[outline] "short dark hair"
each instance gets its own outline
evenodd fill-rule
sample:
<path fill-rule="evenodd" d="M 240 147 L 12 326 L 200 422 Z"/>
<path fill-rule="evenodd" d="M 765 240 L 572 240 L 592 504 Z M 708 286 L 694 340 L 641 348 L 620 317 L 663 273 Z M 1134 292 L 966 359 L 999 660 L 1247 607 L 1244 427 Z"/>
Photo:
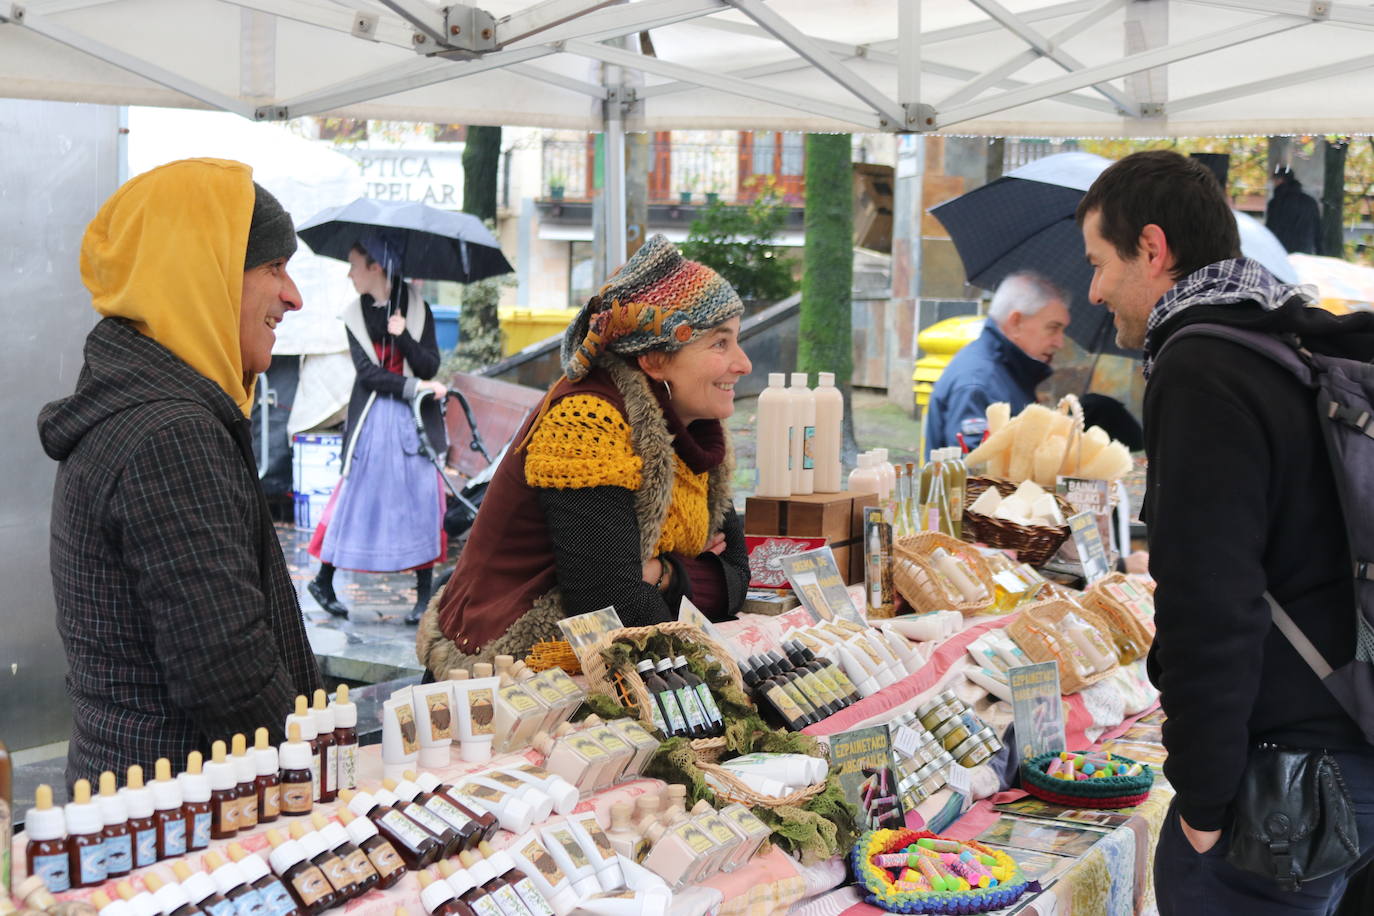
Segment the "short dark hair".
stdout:
<path fill-rule="evenodd" d="M 354 243 L 350 250 L 359 254 L 365 258 L 365 266 L 370 267 L 378 263 L 364 247 L 361 243 Z"/>
<path fill-rule="evenodd" d="M 1094 182 L 1077 207 L 1076 220 L 1081 225 L 1089 213 L 1100 212 L 1099 231 L 1104 240 L 1112 244 L 1121 257 L 1129 259 L 1136 257 L 1140 233 L 1148 223 L 1160 226 L 1176 259 L 1172 277 L 1179 279 L 1213 262 L 1240 257 L 1239 230 L 1225 193 L 1211 170 L 1199 162 L 1169 150 L 1153 150 L 1134 153 L 1108 167 Z"/>

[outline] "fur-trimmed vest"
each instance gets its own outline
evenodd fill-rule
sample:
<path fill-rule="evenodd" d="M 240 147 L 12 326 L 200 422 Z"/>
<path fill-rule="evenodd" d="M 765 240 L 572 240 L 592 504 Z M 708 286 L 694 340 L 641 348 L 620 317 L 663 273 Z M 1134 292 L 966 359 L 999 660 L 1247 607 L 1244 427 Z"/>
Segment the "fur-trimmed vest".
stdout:
<path fill-rule="evenodd" d="M 524 448 L 510 451 L 495 474 L 451 583 L 431 601 L 417 631 L 417 659 L 439 677 L 452 667 L 466 667 L 504 653 L 523 658 L 536 642 L 563 638 L 557 624 L 565 615 L 561 590 L 557 584 L 553 547 L 536 489 L 527 484 Z M 644 374 L 615 356 L 603 356 L 591 374 L 578 383 L 559 381 L 548 400 L 549 406 L 570 395 L 593 395 L 612 404 L 628 423 L 633 450 L 642 462 L 642 483 L 634 496 L 642 561 L 654 556 L 670 511 L 676 467 L 672 433 Z M 728 450 L 725 460 L 710 472 L 707 497 L 710 531 L 719 531 L 731 502 L 732 456 Z M 528 419 L 515 439 L 522 444 L 542 413 Z"/>

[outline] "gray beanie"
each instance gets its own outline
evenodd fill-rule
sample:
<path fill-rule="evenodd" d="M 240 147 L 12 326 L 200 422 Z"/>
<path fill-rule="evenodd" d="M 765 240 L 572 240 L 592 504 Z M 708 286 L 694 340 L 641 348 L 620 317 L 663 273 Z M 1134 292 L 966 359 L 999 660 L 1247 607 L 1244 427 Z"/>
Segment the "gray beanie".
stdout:
<path fill-rule="evenodd" d="M 245 271 L 280 258 L 289 258 L 295 253 L 297 246 L 296 234 L 291 216 L 270 192 L 254 182 L 255 200 L 249 230 L 244 266 Z"/>

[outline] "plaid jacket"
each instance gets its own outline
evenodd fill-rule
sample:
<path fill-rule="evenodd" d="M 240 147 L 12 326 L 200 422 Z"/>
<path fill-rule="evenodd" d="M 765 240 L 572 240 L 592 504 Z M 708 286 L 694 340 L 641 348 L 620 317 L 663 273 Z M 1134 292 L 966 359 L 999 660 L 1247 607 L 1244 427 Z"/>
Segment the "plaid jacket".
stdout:
<path fill-rule="evenodd" d="M 300 610 L 258 480 L 247 421 L 225 392 L 120 318 L 106 318 L 90 333 L 75 394 L 43 407 L 38 426 L 45 451 L 61 463 L 54 490 L 51 529 L 51 567 L 59 630 L 68 659 L 67 685 L 74 721 L 66 775 L 69 783 L 137 763 L 149 773 L 156 758 L 168 757 L 178 771 L 190 750 L 208 751 L 210 741 L 265 726 L 278 742 L 295 697 L 322 685 L 305 632 Z"/>

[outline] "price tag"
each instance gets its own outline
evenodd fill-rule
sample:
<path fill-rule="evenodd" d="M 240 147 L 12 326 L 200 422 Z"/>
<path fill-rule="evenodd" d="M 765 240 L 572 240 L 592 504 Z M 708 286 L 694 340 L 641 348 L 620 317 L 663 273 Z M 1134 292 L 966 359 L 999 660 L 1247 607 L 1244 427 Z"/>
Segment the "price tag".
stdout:
<path fill-rule="evenodd" d="M 908 758 L 914 757 L 920 742 L 920 736 L 915 730 L 905 725 L 898 725 L 892 737 L 893 748 Z"/>
<path fill-rule="evenodd" d="M 1068 521 L 1074 544 L 1083 567 L 1085 579 L 1089 585 L 1109 574 L 1112 570 L 1095 517 L 1092 512 L 1083 512 L 1071 517 Z"/>

